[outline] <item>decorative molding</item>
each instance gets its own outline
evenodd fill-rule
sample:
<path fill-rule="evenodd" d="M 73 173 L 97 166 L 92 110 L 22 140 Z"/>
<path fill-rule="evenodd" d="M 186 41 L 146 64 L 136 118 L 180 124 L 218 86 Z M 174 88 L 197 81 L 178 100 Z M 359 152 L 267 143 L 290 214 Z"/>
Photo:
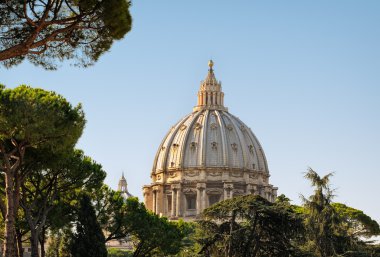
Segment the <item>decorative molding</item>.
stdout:
<path fill-rule="evenodd" d="M 206 189 L 206 193 L 209 195 L 221 195 L 223 192 L 223 190 L 218 188 L 208 188 L 210 189 Z"/>
<path fill-rule="evenodd" d="M 222 171 L 208 171 L 208 175 L 216 177 L 217 176 L 221 176 L 222 175 Z"/>
<path fill-rule="evenodd" d="M 184 188 L 183 191 L 184 194 L 196 194 L 197 193 L 196 189 L 192 188 Z"/>
<path fill-rule="evenodd" d="M 233 189 L 232 191 L 234 196 L 237 195 L 244 195 L 245 194 L 244 190 L 240 189 Z"/>
<path fill-rule="evenodd" d="M 233 184 L 229 183 L 225 183 L 223 186 L 224 189 L 232 190 L 234 186 Z"/>
<path fill-rule="evenodd" d="M 230 174 L 230 176 L 235 177 L 243 177 L 244 173 L 243 171 L 231 171 Z"/>
<path fill-rule="evenodd" d="M 206 188 L 206 183 L 197 183 L 196 188 L 201 190 Z"/>
<path fill-rule="evenodd" d="M 177 175 L 177 173 L 175 172 L 169 172 L 169 177 L 171 178 L 175 178 Z"/>
<path fill-rule="evenodd" d="M 230 131 L 234 130 L 233 129 L 233 128 L 232 124 L 229 124 L 225 127 Z"/>
<path fill-rule="evenodd" d="M 212 123 L 210 126 L 211 129 L 214 130 L 219 126 L 215 123 Z"/>
<path fill-rule="evenodd" d="M 258 179 L 259 175 L 257 172 L 252 172 L 249 174 L 249 178 L 254 179 Z"/>
<path fill-rule="evenodd" d="M 188 170 L 190 171 L 185 171 L 185 176 L 192 177 L 199 176 L 200 172 L 197 170 Z"/>
<path fill-rule="evenodd" d="M 182 126 L 181 124 L 180 130 L 182 131 L 186 129 L 187 127 L 187 126 L 183 124 Z"/>
<path fill-rule="evenodd" d="M 181 185 L 179 184 L 171 184 L 171 189 L 173 190 L 177 190 L 181 189 Z"/>

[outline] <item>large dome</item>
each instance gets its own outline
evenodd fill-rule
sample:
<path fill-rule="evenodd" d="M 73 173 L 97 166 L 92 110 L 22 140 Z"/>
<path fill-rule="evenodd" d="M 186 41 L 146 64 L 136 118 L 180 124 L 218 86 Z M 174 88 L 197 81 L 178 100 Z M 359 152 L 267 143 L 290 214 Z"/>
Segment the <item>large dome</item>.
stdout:
<path fill-rule="evenodd" d="M 153 167 L 153 173 L 159 173 L 165 171 L 178 169 L 201 168 L 216 168 L 232 170 L 259 171 L 268 174 L 268 168 L 264 153 L 259 142 L 251 130 L 238 118 L 226 111 L 215 109 L 198 110 L 186 116 L 180 121 L 172 127 L 162 142 L 157 152 Z"/>
<path fill-rule="evenodd" d="M 212 61 L 210 61 L 207 77 L 201 84 L 198 94 L 198 104 L 193 108 L 193 112 L 187 115 L 172 127 L 162 141 L 155 157 L 151 174 L 152 184 L 144 187 L 144 200 L 147 207 L 156 213 L 174 218 L 183 217 L 196 217 L 201 211 L 214 203 L 237 195 L 252 194 L 258 194 L 273 202 L 278 189 L 269 184 L 269 171 L 264 152 L 259 142 L 249 127 L 238 118 L 230 113 L 224 105 L 224 94 L 222 90 L 221 82 L 217 81 L 214 74 Z"/>

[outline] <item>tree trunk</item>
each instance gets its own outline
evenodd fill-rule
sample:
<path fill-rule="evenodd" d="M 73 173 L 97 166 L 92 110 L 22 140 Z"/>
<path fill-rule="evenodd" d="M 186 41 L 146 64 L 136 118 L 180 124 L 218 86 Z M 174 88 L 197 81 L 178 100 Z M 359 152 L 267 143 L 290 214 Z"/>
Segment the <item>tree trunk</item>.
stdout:
<path fill-rule="evenodd" d="M 232 216 L 230 222 L 230 230 L 229 234 L 230 238 L 229 240 L 228 251 L 227 250 L 228 257 L 233 257 L 233 242 L 234 238 L 233 233 L 233 229 L 236 218 L 236 212 L 234 209 L 232 212 Z"/>
<path fill-rule="evenodd" d="M 5 171 L 6 189 L 6 200 L 7 198 L 6 214 L 5 227 L 4 252 L 3 257 L 17 257 L 16 252 L 16 248 L 15 237 L 16 239 L 15 230 L 15 217 L 14 212 L 15 214 L 14 203 L 14 175 L 11 170 Z"/>
<path fill-rule="evenodd" d="M 39 245 L 38 234 L 35 228 L 31 228 L 30 233 L 31 231 L 31 236 L 30 240 L 31 246 L 31 257 L 39 257 L 39 253 L 38 248 Z"/>
<path fill-rule="evenodd" d="M 40 245 L 41 257 L 45 257 L 45 228 L 42 228 L 42 230 L 40 234 Z"/>
<path fill-rule="evenodd" d="M 17 243 L 17 249 L 18 257 L 23 257 L 24 249 L 23 251 L 22 240 L 22 234 L 19 229 L 16 229 Z"/>

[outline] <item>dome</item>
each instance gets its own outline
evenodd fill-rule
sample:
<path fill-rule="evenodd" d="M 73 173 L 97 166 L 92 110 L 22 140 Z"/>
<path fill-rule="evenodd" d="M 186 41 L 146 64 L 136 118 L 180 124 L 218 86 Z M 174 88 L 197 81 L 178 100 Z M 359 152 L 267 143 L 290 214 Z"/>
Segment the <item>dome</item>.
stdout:
<path fill-rule="evenodd" d="M 258 171 L 269 175 L 268 167 L 264 153 L 259 142 L 248 126 L 243 123 L 240 119 L 224 110 L 212 109 L 200 109 L 186 116 L 171 128 L 163 140 L 157 152 L 153 167 L 153 173 L 158 173 L 171 170 L 197 168 L 216 168 L 233 170 Z"/>
<path fill-rule="evenodd" d="M 191 113 L 185 116 L 170 129 L 162 141 L 156 154 L 151 172 L 152 184 L 143 187 L 146 207 L 156 213 L 167 216 L 172 219 L 179 218 L 197 217 L 203 209 L 219 201 L 239 195 L 250 194 L 257 194 L 266 198 L 273 202 L 278 190 L 269 183 L 269 173 L 267 161 L 263 150 L 258 140 L 249 127 L 238 118 L 230 113 L 224 105 L 224 95 L 221 82 L 216 80 L 213 68 L 214 63 L 210 60 L 208 73 L 204 81 L 202 81 L 198 93 L 198 102 Z"/>

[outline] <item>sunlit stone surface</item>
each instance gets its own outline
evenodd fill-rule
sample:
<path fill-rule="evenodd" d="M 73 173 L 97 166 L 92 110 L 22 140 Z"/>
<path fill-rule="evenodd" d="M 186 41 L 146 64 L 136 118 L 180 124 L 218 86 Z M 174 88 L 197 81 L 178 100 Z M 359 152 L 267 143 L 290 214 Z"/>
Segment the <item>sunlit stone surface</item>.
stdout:
<path fill-rule="evenodd" d="M 198 93 L 198 105 L 193 108 L 193 112 L 186 116 L 171 128 L 160 145 L 154 161 L 151 175 L 152 183 L 143 187 L 145 206 L 154 212 L 168 217 L 172 219 L 181 218 L 190 219 L 195 218 L 207 207 L 219 201 L 239 195 L 252 194 L 258 194 L 273 202 L 278 189 L 269 184 L 269 171 L 264 152 L 259 142 L 249 127 L 238 118 L 230 113 L 224 105 L 224 95 L 222 91 L 221 82 L 216 80 L 213 69 L 213 62 L 210 60 L 208 73 L 205 80 L 201 82 L 200 89 Z"/>

